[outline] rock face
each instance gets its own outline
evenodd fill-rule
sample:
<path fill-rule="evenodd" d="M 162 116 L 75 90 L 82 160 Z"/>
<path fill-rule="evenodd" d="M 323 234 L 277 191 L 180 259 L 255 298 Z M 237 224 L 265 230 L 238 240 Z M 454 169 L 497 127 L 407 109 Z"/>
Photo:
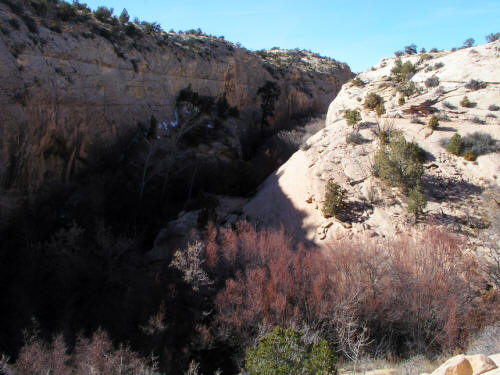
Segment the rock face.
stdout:
<path fill-rule="evenodd" d="M 477 354 L 479 355 L 474 355 L 466 356 L 466 358 L 469 362 L 471 365 L 473 372 L 474 375 L 478 375 L 493 370 L 497 368 L 497 366 L 493 360 L 481 354 Z"/>
<path fill-rule="evenodd" d="M 498 371 L 497 366 L 492 359 L 481 354 L 473 355 L 468 356 L 462 355 L 458 355 L 449 359 L 433 371 L 431 375 L 475 375 L 484 374 L 495 375 Z"/>
<path fill-rule="evenodd" d="M 434 371 L 433 371 L 431 375 L 473 375 L 473 370 L 471 365 L 464 355 L 460 355 L 452 358 L 447 361 Z"/>
<path fill-rule="evenodd" d="M 450 230 L 475 231 L 480 228 L 484 210 L 482 191 L 499 186 L 500 153 L 493 151 L 480 156 L 472 162 L 448 153 L 441 143 L 443 138 L 448 139 L 455 133 L 465 136 L 474 132 L 483 132 L 500 141 L 500 40 L 489 44 L 457 51 L 404 57 L 402 62 L 411 61 L 418 70 L 411 78 L 417 89 L 402 106 L 398 104 L 400 95 L 397 90 L 397 84 L 388 77 L 397 59 L 385 59 L 370 70 L 359 75 L 363 83 L 357 87 L 353 82 L 345 84 L 329 108 L 325 128 L 310 138 L 305 147 L 294 155 L 262 184 L 256 196 L 244 208 L 245 214 L 264 225 L 282 225 L 306 239 L 325 246 L 337 237 L 360 235 L 381 238 L 406 231 L 418 230 L 407 211 L 408 198 L 397 189 L 386 186 L 373 173 L 374 156 L 379 146 L 378 132 L 381 128 L 401 130 L 408 141 L 414 141 L 427 152 L 427 159 L 424 165 L 424 180 L 428 203 L 424 213 L 437 224 L 448 226 Z M 334 181 L 347 190 L 349 218 L 345 221 L 323 217 L 321 210 L 327 181 Z M 364 98 L 372 92 L 384 97 L 386 113 L 380 118 L 363 106 Z M 347 141 L 353 131 L 344 119 L 345 109 L 358 109 L 362 118 L 355 143 Z M 432 113 L 437 113 L 441 126 L 433 131 L 426 125 Z M 475 104 L 465 108 L 459 104 L 465 95 Z M 438 85 L 434 87 L 424 84 L 430 77 L 438 77 Z"/>
<path fill-rule="evenodd" d="M 196 92 L 214 97 L 225 95 L 230 105 L 238 107 L 241 119 L 233 128 L 236 137 L 245 137 L 246 128 L 259 122 L 261 117 L 260 101 L 257 91 L 268 81 L 276 82 L 281 91 L 273 117 L 269 122 L 274 125 L 305 114 L 325 112 L 329 103 L 352 75 L 347 65 L 303 51 L 286 65 L 280 59 L 261 56 L 217 38 L 206 36 L 182 35 L 161 32 L 148 34 L 139 26 L 134 27 L 141 34 L 131 37 L 119 30 L 113 22 L 101 22 L 89 15 L 85 21 L 63 21 L 38 16 L 33 8 L 26 4 L 22 13 L 13 11 L 4 2 L 0 6 L 0 77 L 2 84 L 0 91 L 0 155 L 2 175 L 0 181 L 4 188 L 17 187 L 34 188 L 50 175 L 65 177 L 85 161 L 88 145 L 96 140 L 114 139 L 123 129 L 148 120 L 152 114 L 160 123 L 175 121 L 175 100 L 180 90 L 189 86 Z M 26 17 L 30 18 L 36 24 L 28 29 Z"/>

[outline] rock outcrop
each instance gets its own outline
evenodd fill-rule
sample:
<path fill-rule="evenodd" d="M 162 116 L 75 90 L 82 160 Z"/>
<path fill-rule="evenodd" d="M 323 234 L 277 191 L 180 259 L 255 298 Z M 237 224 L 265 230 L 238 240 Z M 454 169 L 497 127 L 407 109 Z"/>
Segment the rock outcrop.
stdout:
<path fill-rule="evenodd" d="M 448 360 L 432 373 L 434 375 L 473 375 L 473 369 L 470 363 L 463 354 L 452 358 Z"/>
<path fill-rule="evenodd" d="M 478 230 L 484 228 L 484 203 L 482 194 L 485 190 L 497 188 L 499 183 L 500 154 L 493 151 L 480 156 L 473 162 L 451 154 L 442 145 L 442 141 L 457 133 L 463 136 L 476 132 L 483 132 L 500 141 L 500 58 L 500 41 L 452 52 L 405 56 L 402 62 L 411 61 L 417 70 L 410 80 L 416 90 L 401 104 L 397 83 L 389 77 L 397 59 L 385 59 L 371 69 L 359 75 L 360 82 L 347 83 L 329 107 L 325 128 L 310 138 L 305 147 L 294 155 L 262 184 L 256 196 L 244 207 L 244 214 L 264 225 L 282 225 L 303 238 L 324 246 L 337 237 L 359 235 L 380 238 L 418 229 L 420 224 L 416 226 L 407 211 L 408 198 L 397 189 L 389 187 L 373 174 L 374 156 L 379 146 L 378 132 L 381 128 L 401 130 L 408 141 L 415 141 L 427 154 L 424 170 L 425 191 L 428 197 L 428 204 L 425 210 L 426 218 L 434 223 L 447 226 L 453 231 L 460 231 L 476 235 Z M 347 190 L 349 217 L 344 221 L 324 217 L 321 210 L 327 181 L 334 181 Z M 386 113 L 380 117 L 363 106 L 364 100 L 369 93 L 376 93 L 385 100 Z M 353 131 L 343 118 L 346 109 L 359 109 L 362 119 L 355 141 L 347 142 Z M 441 126 L 433 131 L 427 126 L 431 113 L 437 113 Z M 459 105 L 465 95 L 475 104 L 465 107 Z"/>
<path fill-rule="evenodd" d="M 268 80 L 276 83 L 282 92 L 276 102 L 274 115 L 269 121 L 272 126 L 305 114 L 325 112 L 329 103 L 352 74 L 346 65 L 306 52 L 280 51 L 284 61 L 254 53 L 218 38 L 202 35 L 175 34 L 158 31 L 150 32 L 143 26 L 130 24 L 118 24 L 118 19 L 98 20 L 80 8 L 70 20 L 62 21 L 52 9 L 40 16 L 36 1 L 24 4 L 24 9 L 12 9 L 4 1 L 0 6 L 0 77 L 2 84 L 0 91 L 0 168 L 3 172 L 0 178 L 3 188 L 20 187 L 27 189 L 35 188 L 45 179 L 53 176 L 65 178 L 84 163 L 89 144 L 97 140 L 113 140 L 126 127 L 135 127 L 138 121 L 146 122 L 153 115 L 160 123 L 174 121 L 176 98 L 180 90 L 189 86 L 194 92 L 213 97 L 226 97 L 229 104 L 239 109 L 241 119 L 232 125 L 232 136 L 244 138 L 249 126 L 254 126 L 260 122 L 261 112 L 258 91 Z"/>
<path fill-rule="evenodd" d="M 498 364 L 494 362 L 491 356 L 489 357 L 480 354 L 478 355 L 472 355 L 468 356 L 464 355 L 458 355 L 449 359 L 438 367 L 437 369 L 433 371 L 431 375 L 478 375 L 482 374 L 495 375 L 498 371 Z"/>

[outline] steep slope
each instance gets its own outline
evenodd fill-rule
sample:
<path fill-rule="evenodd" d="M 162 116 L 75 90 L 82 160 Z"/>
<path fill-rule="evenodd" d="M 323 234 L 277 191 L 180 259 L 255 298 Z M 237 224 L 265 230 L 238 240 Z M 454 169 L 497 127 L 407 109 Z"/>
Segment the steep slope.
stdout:
<path fill-rule="evenodd" d="M 305 52 L 278 65 L 263 57 L 218 38 L 204 35 L 165 33 L 151 24 L 123 23 L 116 18 L 104 17 L 97 18 L 83 5 L 64 6 L 41 2 L 13 1 L 0 3 L 0 76 L 2 83 L 0 98 L 2 109 L 0 116 L 0 155 L 2 175 L 0 180 L 4 188 L 34 189 L 51 176 L 67 176 L 84 164 L 89 145 L 96 140 L 113 140 L 125 129 L 155 117 L 159 124 L 175 121 L 176 98 L 180 90 L 190 86 L 194 92 L 216 98 L 225 95 L 229 105 L 239 108 L 239 120 L 227 126 L 232 148 L 246 137 L 246 132 L 260 122 L 262 116 L 258 91 L 268 81 L 276 82 L 280 92 L 270 124 L 275 127 L 292 118 L 312 113 L 324 113 L 344 82 L 352 77 L 347 65 Z"/>
<path fill-rule="evenodd" d="M 500 121 L 497 107 L 500 103 L 500 41 L 481 46 L 457 51 L 403 57 L 402 62 L 411 61 L 418 70 L 411 78 L 417 89 L 403 105 L 399 105 L 398 85 L 389 77 L 397 59 L 384 59 L 370 70 L 359 75 L 359 87 L 352 81 L 344 86 L 329 108 L 325 129 L 311 137 L 304 148 L 298 152 L 262 185 L 256 197 L 245 206 L 244 213 L 263 225 L 283 225 L 301 238 L 325 245 L 335 237 L 359 234 L 380 238 L 404 231 L 412 231 L 431 222 L 448 226 L 452 230 L 475 234 L 487 225 L 485 218 L 484 192 L 498 187 L 500 156 L 497 151 L 478 156 L 477 161 L 467 161 L 461 157 L 447 153 L 441 142 L 456 133 L 463 136 L 477 131 L 489 134 L 500 141 Z M 373 172 L 374 155 L 379 146 L 377 130 L 384 128 L 401 129 L 408 141 L 414 141 L 428 153 L 424 167 L 424 189 L 428 198 L 425 222 L 413 226 L 411 217 L 407 211 L 407 199 L 399 189 L 387 187 Z M 335 181 L 348 191 L 348 218 L 343 221 L 324 217 L 321 211 L 324 198 L 325 186 L 328 181 Z M 352 130 L 343 118 L 346 109 L 358 109 L 362 117 L 359 133 L 362 137 L 358 142 L 349 144 L 346 140 Z M 368 93 L 376 93 L 385 99 L 386 113 L 380 118 L 362 106 Z M 440 127 L 433 131 L 426 126 L 433 112 L 440 118 Z M 469 108 L 459 105 L 465 94 L 474 104 Z M 424 82 L 431 77 L 438 77 L 435 87 Z"/>

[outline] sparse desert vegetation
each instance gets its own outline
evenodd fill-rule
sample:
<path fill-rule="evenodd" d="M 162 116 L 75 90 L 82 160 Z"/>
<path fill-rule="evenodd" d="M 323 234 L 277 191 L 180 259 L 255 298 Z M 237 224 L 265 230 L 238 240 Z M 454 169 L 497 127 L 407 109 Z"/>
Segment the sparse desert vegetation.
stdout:
<path fill-rule="evenodd" d="M 498 105 L 498 32 L 485 37 L 491 44 L 477 45 L 471 37 L 453 51 L 419 48 L 410 41 L 394 57 L 370 62 L 366 71 L 355 75 L 347 65 L 307 50 L 274 48 L 253 51 L 197 28 L 176 32 L 104 5 L 93 10 L 85 3 L 56 0 L 4 0 L 0 2 L 0 56 L 6 73 L 1 92 L 0 194 L 0 375 L 149 375 L 172 374 L 331 375 L 387 372 L 402 375 L 429 373 L 456 353 L 499 354 L 500 278 L 500 221 Z M 221 10 L 211 3 L 209 15 Z"/>
<path fill-rule="evenodd" d="M 361 120 L 361 116 L 358 110 L 353 110 L 347 109 L 345 112 L 344 116 L 347 124 L 348 125 L 353 127 L 356 128 L 358 124 Z"/>
<path fill-rule="evenodd" d="M 457 133 L 448 140 L 446 139 L 442 140 L 442 145 L 447 148 L 448 152 L 457 155 L 463 155 L 465 159 L 466 153 L 467 155 L 466 160 L 475 159 L 478 155 L 483 155 L 494 152 L 498 152 L 499 148 L 498 141 L 486 133 L 480 132 L 474 132 L 470 134 L 462 137 Z"/>
<path fill-rule="evenodd" d="M 460 104 L 462 107 L 469 108 L 473 106 L 473 104 L 469 99 L 467 96 L 464 96 L 460 102 Z"/>
<path fill-rule="evenodd" d="M 428 122 L 429 129 L 430 127 L 433 130 L 437 129 L 439 125 L 439 120 L 437 116 L 436 115 L 432 115 Z"/>
<path fill-rule="evenodd" d="M 325 196 L 322 211 L 325 216 L 336 216 L 341 214 L 345 211 L 346 207 L 346 198 L 347 200 L 346 192 L 340 185 L 332 181 L 329 181 L 326 186 L 325 191 Z"/>

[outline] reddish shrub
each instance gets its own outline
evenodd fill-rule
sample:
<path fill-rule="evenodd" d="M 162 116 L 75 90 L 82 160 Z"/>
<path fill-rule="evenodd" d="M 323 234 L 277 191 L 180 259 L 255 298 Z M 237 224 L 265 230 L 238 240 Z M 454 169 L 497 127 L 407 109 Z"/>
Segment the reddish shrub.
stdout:
<path fill-rule="evenodd" d="M 15 365 L 16 374 L 23 375 L 38 375 L 55 374 L 68 375 L 72 374 L 72 370 L 68 365 L 70 358 L 67 354 L 67 350 L 63 339 L 61 335 L 54 338 L 51 344 L 45 344 L 35 336 L 31 336 L 27 341 L 26 345 L 21 350 L 18 359 Z"/>
<path fill-rule="evenodd" d="M 339 334 L 355 327 L 353 338 L 367 328 L 374 343 L 389 342 L 387 349 L 399 353 L 410 351 L 428 352 L 451 349 L 462 344 L 468 333 L 482 323 L 481 299 L 476 298 L 482 281 L 476 272 L 477 266 L 472 256 L 468 255 L 459 239 L 441 229 L 430 229 L 418 238 L 404 237 L 379 245 L 366 241 L 337 241 L 324 253 L 316 249 L 294 248 L 283 231 L 256 231 L 247 224 L 241 224 L 235 232 L 225 228 L 219 235 L 218 260 L 237 270 L 215 298 L 216 316 L 212 326 L 219 338 L 241 348 L 249 344 L 261 331 L 262 327 L 285 326 L 307 326 L 333 342 L 340 342 Z M 211 247 L 217 242 L 212 237 Z"/>
<path fill-rule="evenodd" d="M 101 330 L 97 330 L 90 339 L 79 337 L 73 354 L 69 356 L 62 336 L 56 336 L 50 345 L 45 343 L 36 336 L 32 336 L 21 350 L 19 357 L 14 366 L 17 375 L 45 375 L 49 374 L 66 375 L 116 374 L 145 375 L 152 375 L 156 370 L 156 364 L 152 361 L 148 361 L 141 358 L 127 347 L 120 344 L 116 350 L 105 332 Z"/>

